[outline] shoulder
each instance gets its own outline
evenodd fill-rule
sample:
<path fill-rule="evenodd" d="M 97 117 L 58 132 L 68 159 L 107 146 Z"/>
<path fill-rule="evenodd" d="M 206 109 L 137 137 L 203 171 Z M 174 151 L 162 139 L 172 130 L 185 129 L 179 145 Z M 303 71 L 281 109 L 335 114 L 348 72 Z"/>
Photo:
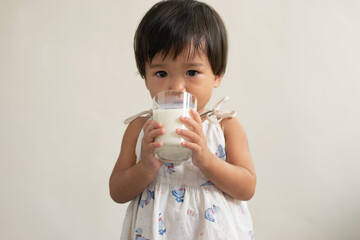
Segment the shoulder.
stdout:
<path fill-rule="evenodd" d="M 139 117 L 135 119 L 129 123 L 128 128 L 134 128 L 138 129 L 139 128 L 141 129 L 145 123 L 145 122 L 149 120 L 149 117 Z"/>
<path fill-rule="evenodd" d="M 136 164 L 136 146 L 140 132 L 141 132 L 143 126 L 148 119 L 149 118 L 140 117 L 130 122 L 125 131 L 122 141 L 121 148 L 118 159 L 115 165 L 113 172 L 115 172 L 122 169 L 126 169 Z"/>
<path fill-rule="evenodd" d="M 220 124 L 222 130 L 225 138 L 225 141 L 228 142 L 228 140 L 232 141 L 236 140 L 237 141 L 239 140 L 244 141 L 247 137 L 247 135 L 245 129 L 237 116 L 230 118 L 226 118 L 221 121 Z"/>
<path fill-rule="evenodd" d="M 136 159 L 135 155 L 135 151 L 139 135 L 143 127 L 143 126 L 148 119 L 149 118 L 139 117 L 134 120 L 130 123 L 129 124 L 123 136 L 119 158 L 124 160 L 120 162 L 129 161 L 135 163 Z"/>
<path fill-rule="evenodd" d="M 149 118 L 145 117 L 139 117 L 130 122 L 125 132 L 124 137 L 125 138 L 137 139 L 137 138 L 141 131 L 145 123 Z"/>
<path fill-rule="evenodd" d="M 220 123 L 221 128 L 224 133 L 231 131 L 238 128 L 242 128 L 243 129 L 242 125 L 238 117 L 236 116 L 234 117 L 228 118 L 224 118 Z"/>

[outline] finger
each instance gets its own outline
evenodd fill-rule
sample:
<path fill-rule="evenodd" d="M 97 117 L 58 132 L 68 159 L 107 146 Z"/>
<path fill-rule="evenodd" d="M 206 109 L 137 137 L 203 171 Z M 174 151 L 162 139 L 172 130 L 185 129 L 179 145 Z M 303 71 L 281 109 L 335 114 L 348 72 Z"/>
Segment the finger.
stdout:
<path fill-rule="evenodd" d="M 196 152 L 197 151 L 201 150 L 200 149 L 199 145 L 196 144 L 191 142 L 184 141 L 182 142 L 181 143 L 182 146 L 190 149 Z"/>
<path fill-rule="evenodd" d="M 155 142 L 148 144 L 148 146 L 149 150 L 153 150 L 162 146 L 162 142 Z"/>
<path fill-rule="evenodd" d="M 154 157 L 154 153 L 155 149 L 161 147 L 163 144 L 160 142 L 154 142 L 152 143 L 146 144 L 142 146 L 142 156 L 150 156 L 148 157 L 152 158 Z"/>
<path fill-rule="evenodd" d="M 198 143 L 200 141 L 201 137 L 199 135 L 192 131 L 184 129 L 176 129 L 176 133 L 182 136 L 188 140 L 190 142 Z"/>
<path fill-rule="evenodd" d="M 160 131 L 161 134 L 162 130 L 158 130 L 161 129 L 162 124 L 154 121 L 152 120 L 150 120 L 146 122 L 143 127 L 144 135 L 143 139 L 143 143 L 149 143 L 154 142 L 154 139 Z"/>
<path fill-rule="evenodd" d="M 147 128 L 148 128 L 151 123 L 150 119 L 148 122 L 147 120 L 143 126 L 143 128 L 142 128 L 144 132 L 145 132 Z"/>
<path fill-rule="evenodd" d="M 146 142 L 148 143 L 150 142 L 154 142 L 156 137 L 164 134 L 165 133 L 165 129 L 163 128 L 156 128 L 154 129 L 153 129 L 149 131 L 148 132 L 145 137 L 146 138 Z"/>
<path fill-rule="evenodd" d="M 152 129 L 154 128 L 154 121 L 150 120 L 148 121 L 144 124 L 143 129 L 145 135 Z"/>
<path fill-rule="evenodd" d="M 190 112 L 193 119 L 198 123 L 202 123 L 201 117 L 199 113 L 194 109 L 191 109 Z"/>
<path fill-rule="evenodd" d="M 189 129 L 190 129 L 196 133 L 200 135 L 202 131 L 202 124 L 200 124 L 193 119 L 194 118 L 181 116 L 180 119 L 188 128 Z"/>
<path fill-rule="evenodd" d="M 144 125 L 143 129 L 145 134 L 154 129 L 161 128 L 162 126 L 162 124 L 158 122 L 152 121 L 154 120 L 151 120 L 147 121 Z"/>

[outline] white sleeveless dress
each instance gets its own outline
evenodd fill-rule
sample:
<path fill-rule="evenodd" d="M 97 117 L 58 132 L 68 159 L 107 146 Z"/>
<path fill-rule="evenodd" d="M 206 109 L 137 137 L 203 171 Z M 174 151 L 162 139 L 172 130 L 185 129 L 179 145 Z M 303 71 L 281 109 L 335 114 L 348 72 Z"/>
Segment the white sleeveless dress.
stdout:
<path fill-rule="evenodd" d="M 196 240 L 200 239 L 209 240 L 218 240 L 233 239 L 243 240 L 254 239 L 252 223 L 251 217 L 246 202 L 234 199 L 221 191 L 203 175 L 201 171 L 192 164 L 192 160 L 190 159 L 183 163 L 178 165 L 166 163 L 161 167 L 156 177 L 142 193 L 129 204 L 124 221 L 122 230 L 121 239 L 126 240 L 134 239 L 135 240 L 153 240 L 162 239 L 175 240 L 179 239 L 186 240 Z M 203 130 L 207 138 L 207 143 L 210 150 L 213 154 L 226 161 L 225 144 L 225 139 L 218 120 L 219 115 L 228 117 L 227 113 L 219 113 L 219 109 L 213 109 L 218 114 L 209 116 L 203 123 Z M 137 161 L 139 161 L 141 146 L 141 141 L 144 134 L 142 130 L 138 139 L 136 149 Z"/>

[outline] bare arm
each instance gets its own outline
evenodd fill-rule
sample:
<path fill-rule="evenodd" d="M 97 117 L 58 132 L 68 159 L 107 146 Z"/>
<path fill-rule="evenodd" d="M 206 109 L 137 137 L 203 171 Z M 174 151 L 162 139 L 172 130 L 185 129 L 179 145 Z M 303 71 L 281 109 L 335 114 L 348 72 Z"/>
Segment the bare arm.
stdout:
<path fill-rule="evenodd" d="M 179 131 L 179 135 L 181 132 L 191 140 L 191 143 L 188 142 L 183 145 L 193 149 L 193 163 L 203 172 L 205 176 L 221 190 L 234 198 L 241 200 L 247 200 L 251 199 L 255 192 L 256 178 L 254 167 L 252 161 L 245 131 L 237 118 L 224 119 L 222 123 L 226 144 L 227 161 L 226 162 L 212 154 L 208 148 L 207 149 L 206 139 L 202 132 L 201 124 L 201 120 L 197 113 L 193 113 L 193 119 L 183 119 L 184 122 L 192 127 L 193 131 Z"/>
<path fill-rule="evenodd" d="M 251 157 L 246 134 L 238 118 L 229 118 L 222 121 L 223 128 L 226 144 L 226 162 L 216 157 L 210 164 L 202 166 L 202 170 L 207 177 L 220 189 L 224 192 L 233 197 L 240 200 L 250 200 L 255 193 L 256 177 L 254 166 Z"/>
<path fill-rule="evenodd" d="M 114 201 L 120 203 L 125 203 L 137 197 L 148 185 L 155 177 L 158 169 L 161 167 L 162 163 L 154 157 L 153 153 L 155 148 L 161 146 L 161 143 L 154 142 L 155 137 L 163 132 L 161 125 L 152 121 L 145 122 L 147 119 L 143 118 L 139 118 L 130 123 L 124 134 L 120 153 L 117 161 L 115 165 L 109 181 L 110 193 L 111 196 Z M 135 150 L 138 137 L 142 127 L 144 130 L 144 136 L 142 144 L 142 156 L 140 161 L 136 164 L 136 159 Z"/>

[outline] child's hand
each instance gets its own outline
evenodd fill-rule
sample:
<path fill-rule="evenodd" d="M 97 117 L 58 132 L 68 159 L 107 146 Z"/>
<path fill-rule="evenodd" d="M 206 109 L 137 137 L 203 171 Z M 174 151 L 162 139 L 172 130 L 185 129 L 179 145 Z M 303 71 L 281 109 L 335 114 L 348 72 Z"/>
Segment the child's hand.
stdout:
<path fill-rule="evenodd" d="M 207 145 L 207 140 L 203 132 L 202 121 L 200 115 L 195 110 L 191 109 L 192 118 L 188 117 L 180 117 L 180 120 L 185 124 L 186 124 L 189 130 L 181 129 L 177 129 L 177 133 L 182 136 L 189 140 L 182 142 L 182 146 L 192 149 L 192 160 L 194 165 L 200 168 L 206 164 L 207 164 L 207 160 L 211 159 L 211 153 Z"/>
<path fill-rule="evenodd" d="M 155 138 L 160 135 L 162 135 L 165 131 L 164 127 L 163 129 L 161 123 L 152 120 L 148 120 L 144 125 L 143 128 L 144 132 L 144 136 L 142 140 L 141 159 L 142 164 L 144 164 L 147 170 L 149 170 L 151 174 L 156 174 L 159 169 L 162 165 L 163 163 L 155 157 L 154 150 L 157 148 L 162 146 L 162 142 L 155 142 Z"/>

